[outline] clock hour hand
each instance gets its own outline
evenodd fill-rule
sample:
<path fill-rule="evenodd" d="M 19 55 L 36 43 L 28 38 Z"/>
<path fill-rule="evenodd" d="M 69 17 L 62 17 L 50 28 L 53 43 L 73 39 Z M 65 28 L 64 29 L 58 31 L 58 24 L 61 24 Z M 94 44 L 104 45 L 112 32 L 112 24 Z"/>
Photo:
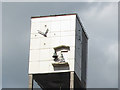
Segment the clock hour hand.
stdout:
<path fill-rule="evenodd" d="M 46 38 L 47 36 L 47 34 L 49 30 L 47 29 L 45 33 Z"/>

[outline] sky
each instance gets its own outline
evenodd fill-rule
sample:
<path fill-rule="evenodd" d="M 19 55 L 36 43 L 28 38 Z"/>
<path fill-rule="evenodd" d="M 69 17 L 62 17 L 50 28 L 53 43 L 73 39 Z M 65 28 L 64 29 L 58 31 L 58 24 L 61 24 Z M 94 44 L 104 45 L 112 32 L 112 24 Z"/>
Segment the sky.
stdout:
<path fill-rule="evenodd" d="M 0 14 L 1 12 L 0 17 L 0 90 L 2 87 L 2 37 L 1 39 L 2 35 L 2 3 L 0 1 Z"/>
<path fill-rule="evenodd" d="M 52 15 L 57 14 L 72 13 L 76 13 L 78 14 L 83 25 L 87 33 L 89 38 L 88 49 L 88 66 L 87 83 L 87 87 L 90 88 L 117 88 L 118 86 L 118 3 L 108 2 L 84 2 L 58 3 L 43 3 L 39 2 L 35 3 L 29 3 L 25 2 L 21 3 L 3 2 L 2 5 L 2 30 L 3 28 L 2 35 L 2 87 L 5 88 L 27 88 L 28 86 L 28 62 L 29 58 L 30 30 L 30 17 L 33 16 Z"/>
<path fill-rule="evenodd" d="M 119 49 L 120 45 L 120 31 L 118 31 L 118 54 L 120 49 L 120 47 Z M 118 4 L 118 9 L 119 7 L 118 12 L 118 16 L 120 15 L 120 1 Z M 118 86 L 120 89 L 120 77 L 118 76 Z M 120 61 L 118 61 L 118 68 L 120 68 Z M 120 69 L 118 69 L 118 75 L 119 75 L 120 75 Z M 120 17 L 118 17 L 118 21 L 119 24 L 120 22 Z M 120 28 L 120 25 L 118 25 L 118 28 Z M 120 58 L 119 54 L 118 57 L 119 58 Z M 118 58 L 118 60 L 119 60 L 119 59 Z"/>

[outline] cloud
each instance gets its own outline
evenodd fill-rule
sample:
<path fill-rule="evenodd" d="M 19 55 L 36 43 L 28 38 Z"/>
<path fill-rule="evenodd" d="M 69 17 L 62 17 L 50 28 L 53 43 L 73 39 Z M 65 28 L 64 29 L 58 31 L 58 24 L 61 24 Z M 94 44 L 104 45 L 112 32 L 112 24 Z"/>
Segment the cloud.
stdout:
<path fill-rule="evenodd" d="M 106 51 L 108 52 L 105 52 L 109 58 L 112 58 L 111 60 L 113 61 L 110 63 L 114 63 L 115 61 L 115 64 L 117 60 L 118 62 L 118 43 L 114 43 L 110 45 L 109 45 Z M 109 60 L 110 60 L 111 59 L 109 59 Z"/>

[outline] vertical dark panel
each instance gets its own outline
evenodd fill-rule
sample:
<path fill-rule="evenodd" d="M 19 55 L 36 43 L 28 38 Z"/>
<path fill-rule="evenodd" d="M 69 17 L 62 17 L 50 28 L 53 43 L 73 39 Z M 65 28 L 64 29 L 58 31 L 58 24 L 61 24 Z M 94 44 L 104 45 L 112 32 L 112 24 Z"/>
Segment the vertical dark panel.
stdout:
<path fill-rule="evenodd" d="M 81 67 L 82 65 L 81 70 L 82 70 L 81 77 L 82 83 L 85 87 L 86 86 L 87 72 L 87 38 L 85 33 L 82 29 L 82 59 L 81 64 L 82 62 Z"/>
<path fill-rule="evenodd" d="M 81 78 L 80 83 L 81 81 L 81 86 L 84 88 L 86 88 L 86 84 L 87 74 L 87 50 L 88 44 L 87 46 L 88 42 L 88 38 L 85 31 L 84 30 L 84 29 L 81 22 L 80 21 L 79 17 L 77 15 L 77 20 L 78 22 L 76 24 L 76 46 L 75 44 L 76 48 L 76 52 L 75 56 L 76 54 L 75 58 L 76 57 L 75 61 L 76 59 L 75 64 L 77 60 L 78 61 L 81 60 L 80 66 L 81 64 L 80 68 L 81 66 Z M 79 49 L 80 49 L 80 51 L 78 54 Z M 80 55 L 78 58 L 77 55 Z M 77 71 L 76 75 L 78 73 Z M 80 47 L 78 48 L 76 47 Z"/>

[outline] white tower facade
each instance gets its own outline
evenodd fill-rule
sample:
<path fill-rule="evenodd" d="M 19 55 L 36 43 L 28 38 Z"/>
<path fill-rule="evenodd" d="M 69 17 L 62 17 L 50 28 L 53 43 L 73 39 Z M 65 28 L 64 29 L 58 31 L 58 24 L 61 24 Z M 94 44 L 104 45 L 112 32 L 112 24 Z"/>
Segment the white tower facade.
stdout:
<path fill-rule="evenodd" d="M 46 74 L 58 74 L 74 72 L 74 79 L 77 77 L 79 80 L 82 86 L 85 87 L 86 85 L 86 74 L 87 56 L 87 42 L 88 38 L 80 21 L 77 14 L 66 14 L 62 15 L 56 15 L 44 16 L 32 17 L 31 20 L 31 31 L 30 46 L 29 65 L 29 75 L 33 75 L 33 77 L 39 85 L 43 84 L 45 83 L 40 83 L 40 80 L 38 80 L 38 77 L 41 75 Z M 54 82 L 51 86 L 49 84 L 49 87 L 55 87 L 53 86 L 57 87 L 57 85 L 55 86 Z M 68 77 L 69 79 L 71 75 L 68 75 Z M 51 81 L 50 78 L 47 82 Z M 55 80 L 58 81 L 59 78 Z M 39 76 L 35 76 L 36 75 L 38 75 L 40 75 Z"/>

